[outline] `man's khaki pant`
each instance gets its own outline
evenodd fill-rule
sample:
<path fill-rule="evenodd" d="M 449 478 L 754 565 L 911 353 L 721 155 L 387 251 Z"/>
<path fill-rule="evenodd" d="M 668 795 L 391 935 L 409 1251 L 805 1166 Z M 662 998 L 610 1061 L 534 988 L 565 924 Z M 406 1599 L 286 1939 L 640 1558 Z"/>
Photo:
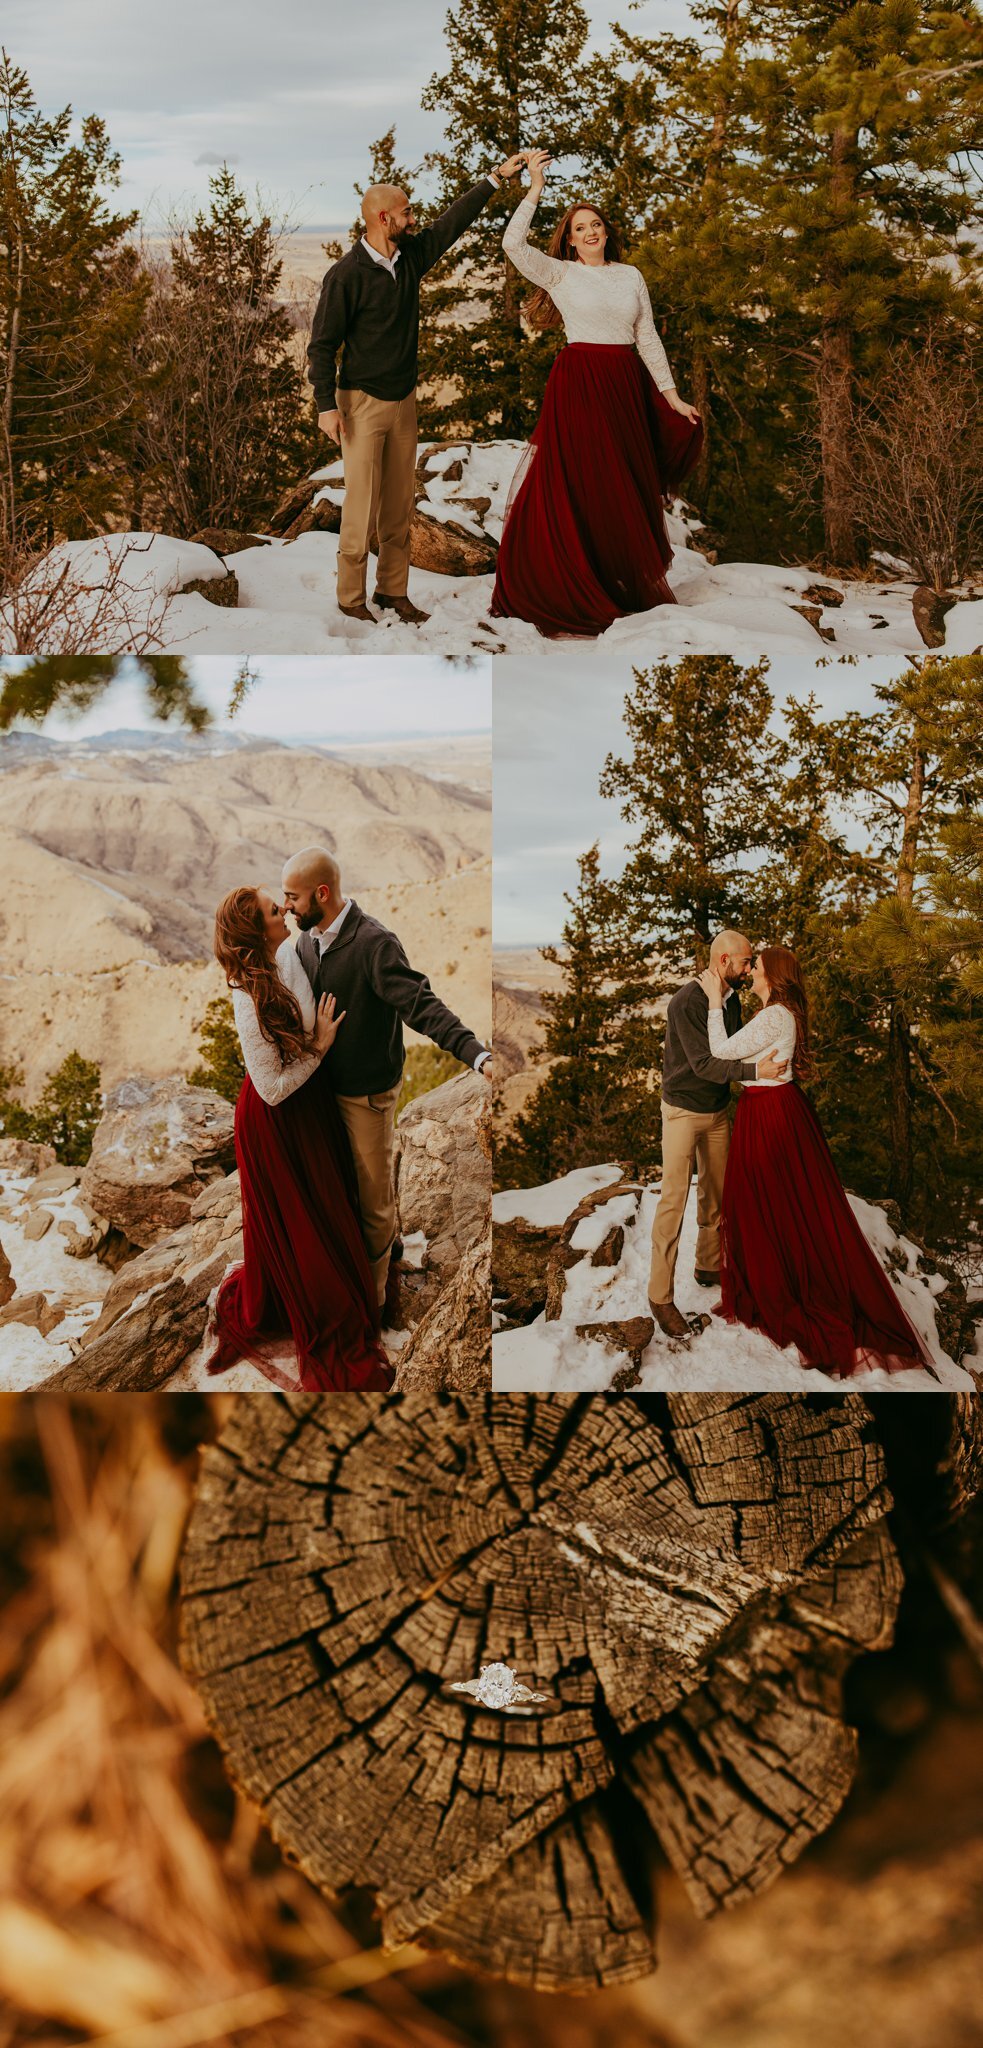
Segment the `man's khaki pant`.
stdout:
<path fill-rule="evenodd" d="M 653 1223 L 649 1295 L 654 1303 L 672 1302 L 677 1254 L 695 1161 L 698 1175 L 697 1192 L 698 1233 L 695 1264 L 702 1270 L 719 1271 L 721 1198 L 729 1143 L 729 1121 L 726 1109 L 709 1115 L 662 1103 L 663 1160 L 661 1190 Z"/>
<path fill-rule="evenodd" d="M 349 608 L 366 602 L 366 563 L 373 534 L 377 533 L 379 550 L 376 587 L 381 594 L 394 597 L 407 595 L 410 543 L 410 521 L 414 503 L 417 426 L 415 391 L 400 401 L 381 401 L 356 388 L 337 392 L 337 405 L 343 423 L 342 447 L 345 483 L 338 558 L 338 603 Z"/>
<path fill-rule="evenodd" d="M 397 1220 L 393 1168 L 395 1116 L 401 1087 L 401 1083 L 382 1093 L 358 1097 L 337 1096 L 338 1106 L 349 1136 L 356 1171 L 362 1228 L 380 1306 L 384 1301 L 391 1249 L 395 1237 Z"/>

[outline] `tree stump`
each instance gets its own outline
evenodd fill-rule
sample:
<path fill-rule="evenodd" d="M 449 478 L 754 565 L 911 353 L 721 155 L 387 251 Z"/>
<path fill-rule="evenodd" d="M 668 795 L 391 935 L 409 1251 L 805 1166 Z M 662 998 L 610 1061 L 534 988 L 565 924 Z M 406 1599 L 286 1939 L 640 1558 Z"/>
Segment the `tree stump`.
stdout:
<path fill-rule="evenodd" d="M 602 1398 L 517 1396 L 272 1396 L 240 1401 L 219 1442 L 206 1452 L 184 1558 L 183 1653 L 237 1786 L 260 1807 L 279 1843 L 315 1883 L 336 1896 L 356 1887 L 372 1891 L 388 1943 L 413 1937 L 467 1965 L 545 1990 L 586 1990 L 641 1976 L 655 1965 L 655 1873 L 664 1851 L 701 1915 L 735 1903 L 770 1883 L 832 1820 L 853 1781 L 856 1739 L 842 1718 L 842 1676 L 856 1655 L 889 1643 L 902 1579 L 885 1518 L 891 1500 L 871 1412 L 860 1398 L 776 1394 Z M 442 1696 L 440 1686 L 499 1659 L 526 1683 L 560 1697 L 563 1711 L 545 1720 L 508 1719 Z"/>

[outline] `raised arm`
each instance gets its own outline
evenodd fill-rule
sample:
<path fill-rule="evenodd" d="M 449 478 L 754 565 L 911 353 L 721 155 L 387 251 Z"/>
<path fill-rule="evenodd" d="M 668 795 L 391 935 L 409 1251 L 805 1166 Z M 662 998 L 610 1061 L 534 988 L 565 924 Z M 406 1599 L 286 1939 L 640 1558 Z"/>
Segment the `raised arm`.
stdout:
<path fill-rule="evenodd" d="M 634 325 L 635 344 L 639 355 L 649 371 L 658 389 L 666 392 L 675 390 L 675 380 L 664 348 L 655 326 L 650 297 L 642 273 L 636 269 L 635 273 L 638 302 Z"/>
<path fill-rule="evenodd" d="M 510 220 L 503 236 L 503 247 L 507 256 L 522 275 L 535 285 L 544 287 L 549 291 L 562 282 L 566 268 L 562 261 L 550 257 L 528 243 L 528 235 L 538 201 L 538 194 L 528 194 L 520 203 Z"/>
<path fill-rule="evenodd" d="M 777 1049 L 788 1030 L 788 1013 L 783 1010 L 764 1008 L 734 1034 L 727 1035 L 722 1008 L 711 1007 L 708 1014 L 708 1037 L 711 1050 L 717 1057 L 724 1053 L 749 1059 Z"/>
<path fill-rule="evenodd" d="M 308 380 L 313 386 L 319 414 L 335 411 L 336 406 L 336 369 L 338 353 L 346 337 L 349 323 L 349 305 L 344 272 L 336 264 L 325 275 L 314 317 L 308 351 Z"/>
<path fill-rule="evenodd" d="M 432 268 L 453 245 L 476 218 L 498 187 L 497 180 L 486 176 L 451 204 L 442 215 L 412 238 L 414 264 L 422 274 Z"/>
<path fill-rule="evenodd" d="M 434 992 L 428 978 L 411 966 L 399 941 L 394 934 L 388 933 L 371 951 L 368 967 L 368 977 L 377 994 L 395 1009 L 403 1022 L 473 1069 L 487 1049 Z"/>

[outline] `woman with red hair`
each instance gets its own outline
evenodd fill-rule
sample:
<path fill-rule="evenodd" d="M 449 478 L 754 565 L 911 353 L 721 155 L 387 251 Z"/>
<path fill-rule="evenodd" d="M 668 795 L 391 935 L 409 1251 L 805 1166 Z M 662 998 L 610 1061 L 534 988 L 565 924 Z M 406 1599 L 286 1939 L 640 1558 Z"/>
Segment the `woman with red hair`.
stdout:
<path fill-rule="evenodd" d="M 801 1086 L 811 1075 L 808 999 L 798 959 L 790 949 L 780 946 L 760 950 L 752 967 L 752 988 L 762 1007 L 749 1023 L 728 1038 L 723 1017 L 723 988 L 714 969 L 700 977 L 709 1001 L 708 1037 L 713 1056 L 749 1060 L 771 1050 L 773 1059 L 789 1062 L 781 1079 L 743 1083 L 735 1118 L 722 1194 L 720 1316 L 763 1332 L 781 1349 L 796 1345 L 802 1364 L 845 1379 L 864 1366 L 891 1372 L 932 1366 L 929 1355 L 857 1221 L 844 1190 L 817 1117 Z"/>
<path fill-rule="evenodd" d="M 528 243 L 528 233 L 544 184 L 548 153 L 529 151 L 530 189 L 509 223 L 502 245 L 514 266 L 536 287 L 524 308 L 532 325 L 541 330 L 565 327 L 568 342 L 553 363 L 539 420 L 513 482 L 498 559 L 491 614 L 523 618 L 549 636 L 597 637 L 618 618 L 676 602 L 665 576 L 672 559 L 663 502 L 697 463 L 704 440 L 699 414 L 677 394 L 641 271 L 622 261 L 617 231 L 596 206 L 577 203 L 566 211 L 545 254 Z"/>
<path fill-rule="evenodd" d="M 389 1390 L 394 1376 L 380 1339 L 376 1294 L 359 1220 L 356 1179 L 347 1136 L 322 1059 L 344 1023 L 329 996 L 316 1006 L 308 979 L 296 955 L 280 905 L 266 890 L 244 887 L 231 891 L 216 913 L 214 951 L 229 986 L 246 1072 L 236 1107 L 235 1142 L 242 1197 L 244 1258 L 220 1286 L 214 1317 L 216 1345 L 207 1370 L 217 1374 L 244 1358 L 254 1361 L 278 1386 L 318 1390 Z M 276 1361 L 285 1337 L 292 1338 L 298 1369 L 294 1378 Z"/>

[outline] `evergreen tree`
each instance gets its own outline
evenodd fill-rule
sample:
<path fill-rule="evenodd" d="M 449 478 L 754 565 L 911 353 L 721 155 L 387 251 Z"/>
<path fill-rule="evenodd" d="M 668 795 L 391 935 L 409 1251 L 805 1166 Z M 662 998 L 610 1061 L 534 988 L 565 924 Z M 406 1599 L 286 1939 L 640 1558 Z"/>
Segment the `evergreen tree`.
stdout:
<path fill-rule="evenodd" d="M 81 714 L 92 706 L 122 673 L 135 669 L 143 682 L 147 705 L 155 719 L 165 722 L 173 718 L 196 732 L 205 729 L 210 722 L 210 712 L 195 696 L 188 664 L 182 656 L 93 655 L 89 656 L 39 656 L 14 665 L 0 660 L 0 731 L 8 730 L 21 718 L 39 726 L 55 708 Z"/>
<path fill-rule="evenodd" d="M 601 794 L 622 798 L 622 817 L 639 829 L 617 893 L 637 932 L 655 934 L 677 962 L 703 958 L 716 930 L 751 922 L 757 868 L 762 851 L 777 842 L 770 822 L 775 796 L 789 757 L 788 746 L 770 727 L 773 698 L 766 682 L 767 660 L 742 668 L 730 655 L 692 656 L 634 671 L 635 687 L 625 701 L 624 723 L 633 749 L 629 756 L 607 758 L 600 781 Z"/>
<path fill-rule="evenodd" d="M 561 968 L 562 986 L 543 995 L 546 1020 L 540 1057 L 552 1061 L 550 1070 L 495 1151 L 498 1184 L 526 1186 L 542 1183 L 580 1166 L 610 1159 L 632 1161 L 637 1171 L 652 1166 L 659 1159 L 658 1080 L 662 1026 L 654 1012 L 653 947 L 629 931 L 618 889 L 601 878 L 597 844 L 578 861 L 579 879 L 576 893 L 566 897 L 569 908 L 560 946 L 542 948 L 543 959 Z"/>
<path fill-rule="evenodd" d="M 233 1104 L 237 1101 L 246 1072 L 231 999 L 225 995 L 209 1001 L 199 1032 L 200 1061 L 187 1076 L 189 1085 L 213 1090 Z"/>
<path fill-rule="evenodd" d="M 758 232 L 755 286 L 777 321 L 806 319 L 809 361 L 815 377 L 825 552 L 829 561 L 845 569 L 858 566 L 862 553 L 852 481 L 852 428 L 858 383 L 872 383 L 891 340 L 917 337 L 941 315 L 962 324 L 979 322 L 980 300 L 972 232 L 981 219 L 978 182 L 966 174 L 966 154 L 980 143 L 981 117 L 977 71 L 983 52 L 983 25 L 973 4 L 935 6 L 916 0 L 751 0 L 756 51 L 743 65 L 739 93 L 745 116 L 759 131 L 758 148 L 743 173 Z"/>
<path fill-rule="evenodd" d="M 169 267 L 158 272 L 142 345 L 148 382 L 145 434 L 141 454 L 146 494 L 162 524 L 184 536 L 208 526 L 254 529 L 297 473 L 320 450 L 289 311 L 281 300 L 282 262 L 272 218 L 264 211 L 254 218 L 232 172 L 225 165 L 210 182 L 211 204 L 172 240 Z"/>
<path fill-rule="evenodd" d="M 60 1162 L 67 1165 L 84 1165 L 90 1157 L 94 1133 L 103 1113 L 100 1067 L 75 1052 L 69 1054 L 45 1085 L 31 1116 L 31 1138 L 52 1145 Z"/>
<path fill-rule="evenodd" d="M 580 0 L 463 0 L 446 19 L 447 68 L 432 78 L 423 93 L 422 106 L 444 118 L 445 143 L 427 162 L 439 172 L 441 209 L 495 165 L 521 149 L 542 144 L 559 160 L 579 157 L 591 72 L 585 58 L 589 21 Z M 431 277 L 424 289 L 420 375 L 428 390 L 421 414 L 426 432 L 462 432 L 486 438 L 527 438 L 537 415 L 547 374 L 561 336 L 551 335 L 524 340 L 521 306 L 529 287 L 503 256 L 502 232 L 521 195 L 516 182 L 501 189 Z M 537 237 L 552 226 L 556 211 L 544 201 L 537 212 Z M 452 317 L 466 300 L 467 320 Z"/>
<path fill-rule="evenodd" d="M 136 216 L 115 211 L 108 197 L 120 183 L 120 161 L 99 118 L 86 116 L 73 139 L 70 107 L 50 117 L 41 111 L 25 73 L 2 51 L 0 61 L 0 539 L 9 560 L 65 536 L 80 536 L 104 529 L 125 503 L 131 446 L 131 423 L 139 397 L 132 353 L 149 287 L 128 237 Z"/>

